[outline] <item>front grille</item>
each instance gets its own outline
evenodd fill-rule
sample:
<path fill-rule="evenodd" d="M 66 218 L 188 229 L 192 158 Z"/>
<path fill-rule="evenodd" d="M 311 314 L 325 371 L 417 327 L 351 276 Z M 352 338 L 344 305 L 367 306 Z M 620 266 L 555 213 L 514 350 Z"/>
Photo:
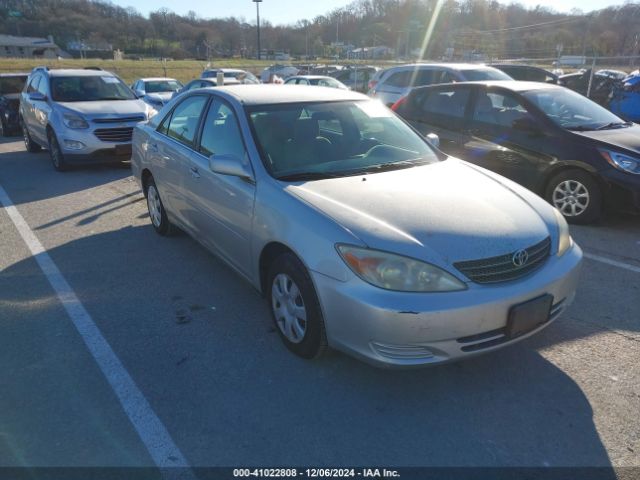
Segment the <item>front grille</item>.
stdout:
<path fill-rule="evenodd" d="M 133 127 L 122 127 L 120 128 L 114 128 L 96 129 L 94 133 L 98 139 L 102 141 L 109 142 L 132 142 Z"/>
<path fill-rule="evenodd" d="M 136 122 L 140 122 L 146 119 L 144 115 L 138 115 L 134 116 L 114 118 L 99 118 L 93 119 L 93 122 L 99 124 L 121 123 Z"/>
<path fill-rule="evenodd" d="M 513 261 L 515 251 L 504 255 L 477 260 L 464 261 L 454 263 L 454 267 L 456 268 L 471 280 L 478 283 L 494 283 L 515 280 L 528 274 L 541 267 L 549 255 L 551 246 L 551 240 L 549 236 L 546 239 L 526 249 L 528 260 L 523 266 L 516 266 Z"/>

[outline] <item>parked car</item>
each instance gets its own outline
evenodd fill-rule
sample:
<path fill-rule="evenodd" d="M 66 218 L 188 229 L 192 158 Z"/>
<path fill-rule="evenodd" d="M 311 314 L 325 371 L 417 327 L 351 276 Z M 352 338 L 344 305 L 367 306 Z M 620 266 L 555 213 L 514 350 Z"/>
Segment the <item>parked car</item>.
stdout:
<path fill-rule="evenodd" d="M 347 89 L 349 88 L 339 81 L 334 78 L 326 76 L 306 75 L 297 75 L 288 78 L 284 83 L 290 85 L 304 85 L 321 86 L 340 89 Z"/>
<path fill-rule="evenodd" d="M 410 366 L 432 364 L 461 359 L 509 345 L 539 331 L 555 319 L 574 298 L 582 252 L 569 236 L 568 225 L 558 211 L 533 193 L 496 174 L 440 153 L 381 103 L 347 90 L 284 86 L 247 85 L 187 92 L 159 115 L 135 129 L 132 171 L 145 194 L 153 227 L 162 236 L 177 226 L 219 255 L 266 297 L 278 332 L 287 348 L 306 359 L 319 356 L 327 345 L 379 365 Z"/>
<path fill-rule="evenodd" d="M 23 89 L 28 77 L 27 73 L 4 73 L 0 75 L 0 137 L 5 136 L 10 136 L 18 134 L 20 130 L 19 117 L 19 111 L 20 93 Z"/>
<path fill-rule="evenodd" d="M 286 65 L 275 64 L 268 67 L 263 70 L 260 75 L 260 81 L 263 83 L 269 83 L 269 79 L 274 75 L 281 78 L 286 80 L 289 76 L 297 75 L 299 72 L 298 68 L 294 66 Z"/>
<path fill-rule="evenodd" d="M 207 69 L 202 72 L 201 77 L 203 79 L 217 78 L 218 73 L 222 72 L 225 79 L 225 84 L 227 84 L 227 80 L 233 80 L 243 84 L 257 84 L 261 82 L 257 77 L 250 72 L 240 69 L 218 68 L 216 69 Z"/>
<path fill-rule="evenodd" d="M 158 77 L 152 78 L 143 78 L 136 80 L 131 87 L 137 96 L 152 106 L 157 110 L 161 109 L 173 96 L 174 93 L 183 87 L 182 83 L 172 78 Z"/>
<path fill-rule="evenodd" d="M 597 73 L 595 74 L 609 77 L 615 80 L 622 80 L 628 76 L 626 72 L 619 70 L 606 69 L 602 69 L 595 72 Z"/>
<path fill-rule="evenodd" d="M 395 110 L 422 133 L 436 133 L 440 139 L 440 148 L 445 152 L 501 174 L 539 194 L 560 210 L 567 220 L 574 223 L 589 223 L 599 219 L 604 203 L 630 209 L 640 209 L 640 127 L 626 122 L 590 100 L 564 87 L 528 82 L 477 82 L 417 88 L 395 106 Z"/>
<path fill-rule="evenodd" d="M 180 89 L 174 93 L 172 98 L 184 92 L 198 88 L 215 87 L 217 86 L 217 78 L 201 78 L 199 79 L 195 79 L 189 82 Z M 236 79 L 232 77 L 224 79 L 225 85 L 239 85 L 242 83 Z"/>
<path fill-rule="evenodd" d="M 609 108 L 612 112 L 626 120 L 640 123 L 640 72 L 634 72 L 615 85 L 611 94 L 609 104 Z"/>
<path fill-rule="evenodd" d="M 370 66 L 354 66 L 332 73 L 331 75 L 352 90 L 363 92 L 367 92 L 370 79 L 374 77 L 381 68 Z"/>
<path fill-rule="evenodd" d="M 597 103 L 605 107 L 608 106 L 609 100 L 614 87 L 618 80 L 607 75 L 596 73 L 591 81 L 591 91 L 588 97 Z M 558 84 L 574 90 L 582 95 L 587 96 L 591 74 L 591 70 L 589 69 L 573 73 L 563 75 L 559 77 Z"/>
<path fill-rule="evenodd" d="M 545 69 L 529 65 L 513 64 L 491 64 L 489 65 L 502 71 L 515 80 L 524 81 L 531 81 L 558 84 L 558 77 L 559 76 Z"/>
<path fill-rule="evenodd" d="M 43 147 L 48 149 L 54 168 L 59 171 L 66 170 L 70 164 L 80 164 L 129 161 L 131 156 L 131 139 L 134 126 L 152 117 L 157 112 L 154 108 L 136 97 L 129 87 L 118 77 L 110 72 L 91 69 L 56 69 L 50 70 L 46 67 L 38 67 L 30 74 L 21 96 L 19 112 L 24 141 L 28 152 L 37 152 Z"/>
<path fill-rule="evenodd" d="M 510 76 L 495 68 L 474 64 L 455 64 L 415 64 L 392 67 L 384 71 L 383 75 L 379 78 L 376 85 L 368 91 L 369 96 L 380 99 L 386 105 L 390 106 L 409 93 L 413 87 L 435 84 L 468 81 L 493 80 L 512 80 Z"/>
<path fill-rule="evenodd" d="M 312 68 L 309 74 L 318 75 L 331 75 L 335 73 L 344 69 L 345 66 L 332 64 L 328 65 L 317 65 Z"/>

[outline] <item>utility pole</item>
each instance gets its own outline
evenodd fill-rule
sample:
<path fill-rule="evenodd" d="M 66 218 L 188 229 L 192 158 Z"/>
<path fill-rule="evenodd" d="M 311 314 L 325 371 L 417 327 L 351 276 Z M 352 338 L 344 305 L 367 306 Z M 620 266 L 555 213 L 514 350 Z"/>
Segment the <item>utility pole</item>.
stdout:
<path fill-rule="evenodd" d="M 261 58 L 261 52 L 260 31 L 260 23 L 259 8 L 259 4 L 264 0 L 252 0 L 255 4 L 256 2 L 257 20 L 257 59 L 260 60 Z"/>

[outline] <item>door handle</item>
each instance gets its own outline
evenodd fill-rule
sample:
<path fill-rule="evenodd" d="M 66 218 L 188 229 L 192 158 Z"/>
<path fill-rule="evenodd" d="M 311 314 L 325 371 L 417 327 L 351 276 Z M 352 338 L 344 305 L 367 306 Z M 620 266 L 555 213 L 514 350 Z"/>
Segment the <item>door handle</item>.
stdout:
<path fill-rule="evenodd" d="M 191 165 L 190 170 L 192 177 L 196 178 L 200 178 L 200 176 L 198 168 L 194 166 L 192 166 Z"/>

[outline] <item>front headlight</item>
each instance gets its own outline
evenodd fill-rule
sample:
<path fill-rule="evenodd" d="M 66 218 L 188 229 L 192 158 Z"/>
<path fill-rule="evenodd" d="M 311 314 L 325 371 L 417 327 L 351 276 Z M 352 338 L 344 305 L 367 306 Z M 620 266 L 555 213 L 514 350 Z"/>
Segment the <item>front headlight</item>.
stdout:
<path fill-rule="evenodd" d="M 466 285 L 450 274 L 436 266 L 421 261 L 398 255 L 381 251 L 347 245 L 338 244 L 336 247 L 341 257 L 353 272 L 363 280 L 377 287 L 389 290 L 408 292 L 438 292 L 457 291 L 466 289 Z"/>
<path fill-rule="evenodd" d="M 556 218 L 558 226 L 558 235 L 559 241 L 558 252 L 558 256 L 562 256 L 570 247 L 572 244 L 572 239 L 569 232 L 569 227 L 564 217 L 560 212 L 560 211 L 555 208 L 553 208 Z"/>
<path fill-rule="evenodd" d="M 89 124 L 84 118 L 79 115 L 71 113 L 63 113 L 63 122 L 66 127 L 73 129 L 84 129 L 89 128 Z"/>
<path fill-rule="evenodd" d="M 633 157 L 628 155 L 613 151 L 601 149 L 599 151 L 606 161 L 615 168 L 634 174 L 640 174 L 640 158 Z"/>

